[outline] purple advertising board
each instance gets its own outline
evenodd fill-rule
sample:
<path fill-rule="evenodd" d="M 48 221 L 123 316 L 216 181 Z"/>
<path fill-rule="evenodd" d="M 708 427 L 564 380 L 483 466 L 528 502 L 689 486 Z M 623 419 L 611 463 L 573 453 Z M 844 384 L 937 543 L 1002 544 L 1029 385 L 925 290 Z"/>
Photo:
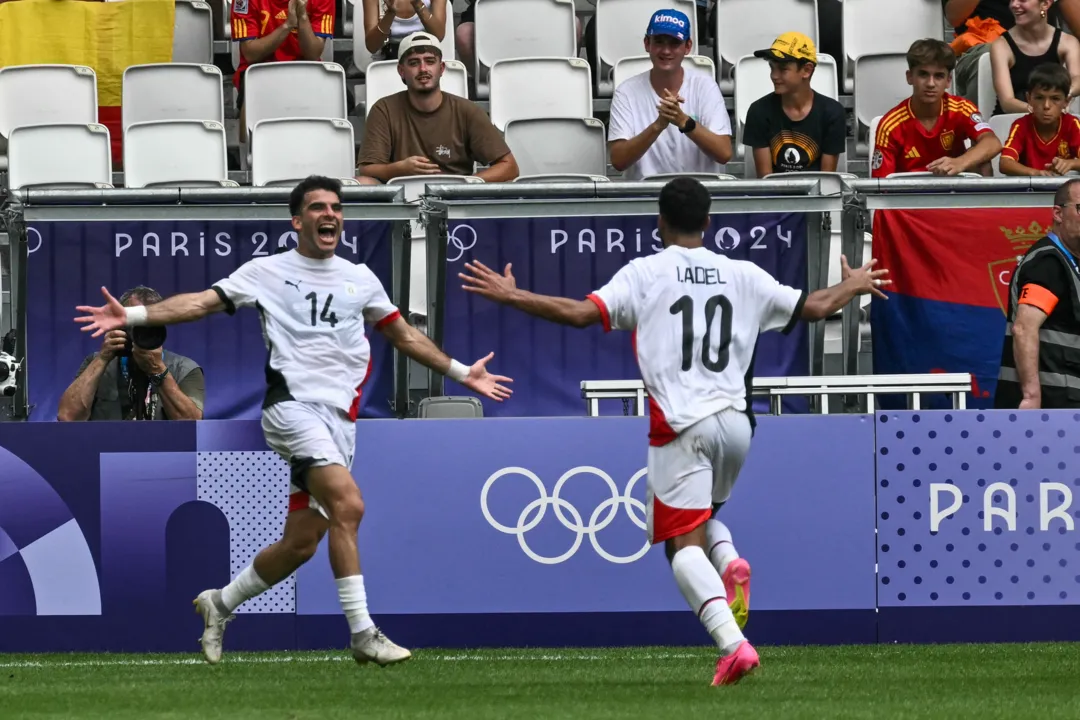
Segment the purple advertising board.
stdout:
<path fill-rule="evenodd" d="M 100 348 L 100 342 L 81 332 L 73 321 L 76 305 L 104 303 L 100 288 L 105 285 L 116 297 L 131 287 L 145 284 L 167 297 L 175 293 L 204 291 L 248 260 L 296 246 L 296 236 L 287 221 L 159 220 L 149 221 L 36 221 L 28 225 L 27 312 L 27 360 L 29 401 L 32 406 L 31 421 L 55 421 L 60 397 L 74 378 L 84 358 Z M 205 414 L 208 419 L 258 418 L 265 386 L 264 371 L 267 355 L 256 310 L 241 309 L 233 319 L 221 313 L 196 323 L 170 327 L 165 347 L 195 360 L 204 370 L 207 388 Z M 354 262 L 367 264 L 389 290 L 393 287 L 390 223 L 347 220 L 337 254 Z M 361 412 L 367 417 L 389 417 L 393 386 L 392 349 L 379 333 L 371 333 L 373 366 L 362 399 Z"/>
<path fill-rule="evenodd" d="M 451 224 L 448 237 L 443 345 L 449 354 L 462 358 L 479 358 L 494 350 L 499 371 L 513 376 L 517 402 L 502 404 L 484 401 L 485 416 L 560 416 L 584 414 L 579 385 L 582 380 L 640 379 L 630 333 L 604 333 L 598 325 L 584 330 L 563 327 L 492 303 L 463 291 L 457 275 L 468 260 L 478 260 L 500 271 L 510 263 L 519 286 L 534 292 L 580 299 L 607 283 L 619 269 L 634 259 L 662 250 L 655 218 L 650 216 L 479 220 Z M 705 235 L 705 247 L 733 258 L 755 262 L 782 283 L 805 290 L 807 286 L 807 236 L 804 214 L 715 214 Z M 809 369 L 807 326 L 799 324 L 791 334 L 765 333 L 758 342 L 754 374 L 763 377 L 803 376 Z M 807 403 L 801 398 L 784 399 L 786 412 L 804 411 Z M 447 394 L 466 392 L 447 380 Z"/>
<path fill-rule="evenodd" d="M 359 536 L 371 611 L 393 637 L 412 645 L 694 643 L 708 640 L 678 594 L 661 549 L 645 544 L 644 513 L 647 420 L 643 418 L 544 418 L 465 421 L 363 421 L 358 429 L 356 474 L 368 508 Z M 189 603 L 199 590 L 223 585 L 280 532 L 286 509 L 287 466 L 265 448 L 258 422 L 208 421 L 197 423 L 4 424 L 0 440 L 0 651 L 67 650 L 189 650 L 199 627 Z M 763 418 L 744 472 L 722 516 L 754 569 L 754 637 L 765 642 L 872 642 L 875 638 L 873 422 L 869 416 Z M 297 575 L 241 607 L 229 633 L 231 649 L 340 647 L 345 629 L 324 548 Z M 798 550 L 811 537 L 815 548 L 835 562 L 827 574 Z M 867 452 L 832 456 L 838 445 L 867 448 Z"/>

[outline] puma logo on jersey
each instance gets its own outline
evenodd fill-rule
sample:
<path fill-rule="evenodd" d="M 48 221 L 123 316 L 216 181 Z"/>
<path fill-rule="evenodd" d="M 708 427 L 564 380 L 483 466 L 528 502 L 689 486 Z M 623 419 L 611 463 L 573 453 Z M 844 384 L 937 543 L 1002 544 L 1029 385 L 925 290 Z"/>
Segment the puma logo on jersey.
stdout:
<path fill-rule="evenodd" d="M 302 281 L 298 281 L 294 282 L 292 281 L 286 280 L 284 281 L 286 285 L 293 286 L 298 292 L 300 291 L 300 287 L 299 286 Z"/>

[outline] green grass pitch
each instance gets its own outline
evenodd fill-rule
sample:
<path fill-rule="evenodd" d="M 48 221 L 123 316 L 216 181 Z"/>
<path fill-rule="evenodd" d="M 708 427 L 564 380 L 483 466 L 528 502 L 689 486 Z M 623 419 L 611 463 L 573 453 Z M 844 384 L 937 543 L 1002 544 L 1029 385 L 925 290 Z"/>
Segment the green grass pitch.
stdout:
<path fill-rule="evenodd" d="M 345 652 L 227 654 L 221 666 L 209 667 L 196 655 L 0 655 L 0 717 L 4 720 L 51 718 L 107 718 L 111 720 L 145 720 L 163 718 L 283 719 L 454 718 L 674 718 L 681 720 L 716 718 L 847 719 L 926 718 L 971 719 L 1080 718 L 1080 646 L 1064 644 L 817 647 L 759 647 L 763 667 L 736 687 L 710 688 L 716 655 L 706 648 L 551 649 L 416 652 L 412 661 L 395 667 L 356 666 Z"/>

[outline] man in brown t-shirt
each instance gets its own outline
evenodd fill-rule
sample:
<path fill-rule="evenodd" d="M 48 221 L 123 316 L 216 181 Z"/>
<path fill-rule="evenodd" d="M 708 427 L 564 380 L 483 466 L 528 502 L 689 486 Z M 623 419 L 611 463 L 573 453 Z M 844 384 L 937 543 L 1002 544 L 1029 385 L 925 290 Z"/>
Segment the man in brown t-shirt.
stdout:
<path fill-rule="evenodd" d="M 408 89 L 377 101 L 367 117 L 365 133 L 358 160 L 360 175 L 386 182 L 396 177 L 422 175 L 475 175 L 488 182 L 511 181 L 519 175 L 518 167 L 502 135 L 492 124 L 485 112 L 467 99 L 440 90 L 440 80 L 445 69 L 438 40 L 426 33 L 413 33 L 399 44 L 398 72 Z M 491 167 L 474 174 L 474 162 Z"/>

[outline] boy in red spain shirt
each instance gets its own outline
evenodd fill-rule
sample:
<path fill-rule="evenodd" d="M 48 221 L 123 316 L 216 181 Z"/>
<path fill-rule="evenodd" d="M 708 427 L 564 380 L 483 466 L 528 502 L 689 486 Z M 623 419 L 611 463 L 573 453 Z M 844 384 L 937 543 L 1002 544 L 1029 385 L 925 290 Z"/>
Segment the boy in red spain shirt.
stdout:
<path fill-rule="evenodd" d="M 1000 169 L 1003 174 L 1017 176 L 1061 176 L 1071 171 L 1080 170 L 1080 119 L 1066 112 L 1069 100 L 1070 78 L 1064 67 L 1050 62 L 1035 68 L 1030 75 L 1027 100 L 1033 111 L 1016 120 L 1011 127 L 1001 156 Z"/>
<path fill-rule="evenodd" d="M 913 89 L 912 96 L 882 116 L 874 141 L 875 145 L 871 160 L 872 177 L 883 178 L 892 173 L 928 171 L 944 176 L 953 176 L 963 172 L 980 172 L 985 175 L 991 174 L 990 160 L 1001 152 L 1001 144 L 973 104 L 967 100 L 947 93 L 956 59 L 951 47 L 940 40 L 922 39 L 913 43 L 907 54 L 907 80 Z M 971 141 L 971 148 L 965 150 L 965 140 Z"/>

